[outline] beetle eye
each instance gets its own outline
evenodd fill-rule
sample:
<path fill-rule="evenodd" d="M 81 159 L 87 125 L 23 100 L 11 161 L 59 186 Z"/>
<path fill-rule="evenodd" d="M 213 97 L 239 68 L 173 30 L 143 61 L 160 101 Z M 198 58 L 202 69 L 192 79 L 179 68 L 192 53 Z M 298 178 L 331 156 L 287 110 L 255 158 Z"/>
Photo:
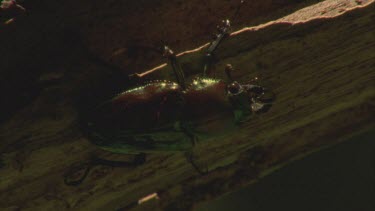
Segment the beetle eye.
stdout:
<path fill-rule="evenodd" d="M 234 83 L 229 84 L 227 87 L 228 92 L 231 94 L 238 94 L 240 92 L 241 86 L 236 82 L 232 82 Z"/>

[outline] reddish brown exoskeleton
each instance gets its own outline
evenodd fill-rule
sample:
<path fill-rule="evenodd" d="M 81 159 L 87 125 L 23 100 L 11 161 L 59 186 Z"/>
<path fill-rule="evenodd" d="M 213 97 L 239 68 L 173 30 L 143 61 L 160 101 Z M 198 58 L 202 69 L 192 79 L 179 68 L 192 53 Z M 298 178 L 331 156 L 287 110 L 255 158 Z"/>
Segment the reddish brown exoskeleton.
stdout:
<path fill-rule="evenodd" d="M 233 67 L 228 63 L 225 68 L 227 79 L 210 78 L 211 67 L 213 55 L 220 43 L 228 36 L 230 29 L 230 20 L 224 20 L 218 28 L 218 33 L 207 49 L 204 56 L 206 61 L 202 68 L 202 74 L 189 82 L 185 78 L 184 73 L 175 54 L 168 46 L 164 46 L 162 50 L 163 56 L 168 59 L 175 76 L 175 82 L 165 80 L 153 81 L 141 86 L 124 91 L 108 101 L 101 104 L 91 111 L 86 120 L 85 129 L 92 143 L 106 150 L 117 153 L 130 154 L 141 154 L 136 157 L 135 163 L 145 160 L 141 153 L 147 153 L 181 151 L 190 152 L 196 143 L 218 137 L 222 135 L 235 132 L 241 124 L 249 120 L 252 113 L 269 110 L 274 97 L 268 90 L 260 86 L 252 84 L 243 84 L 233 80 L 231 74 Z M 90 165 L 103 164 L 117 166 L 120 164 L 99 159 L 94 159 Z M 88 173 L 88 169 L 80 180 L 70 182 L 66 180 L 67 185 L 78 185 Z M 187 153 L 189 160 L 198 171 L 202 172 L 193 162 L 191 153 Z M 122 163 L 126 166 L 132 164 Z"/>

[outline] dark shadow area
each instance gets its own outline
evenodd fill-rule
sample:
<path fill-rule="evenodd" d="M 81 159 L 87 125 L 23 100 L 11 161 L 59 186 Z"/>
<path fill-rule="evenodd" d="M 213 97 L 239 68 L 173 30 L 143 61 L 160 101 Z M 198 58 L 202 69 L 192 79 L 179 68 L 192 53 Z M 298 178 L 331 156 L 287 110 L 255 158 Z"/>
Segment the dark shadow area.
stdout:
<path fill-rule="evenodd" d="M 158 54 L 150 53 L 145 50 L 131 56 L 122 55 L 116 62 L 110 61 L 103 65 L 103 61 L 111 57 L 112 49 L 128 48 L 130 44 L 159 43 L 160 37 L 164 29 L 157 24 L 163 21 L 153 18 L 160 18 L 156 11 L 162 12 L 171 5 L 171 11 L 179 9 L 182 2 L 176 0 L 172 1 L 152 1 L 148 0 L 136 1 L 111 1 L 107 2 L 97 1 L 56 1 L 36 0 L 26 1 L 20 0 L 18 1 L 26 10 L 24 16 L 6 27 L 1 27 L 0 40 L 0 94 L 5 100 L 0 105 L 0 109 L 4 112 L 0 113 L 0 123 L 4 122 L 20 110 L 34 101 L 49 84 L 39 81 L 44 74 L 56 73 L 69 83 L 72 79 L 67 77 L 74 68 L 79 69 L 81 73 L 86 69 L 85 64 L 90 63 L 104 69 L 111 66 L 120 74 L 108 76 L 108 79 L 123 77 L 122 72 L 126 73 L 145 70 L 158 64 L 161 59 Z M 186 22 L 179 26 L 172 17 L 180 15 L 171 13 L 167 20 L 175 26 L 169 31 L 167 39 L 175 49 L 190 49 L 197 40 L 201 43 L 207 41 L 215 27 L 217 17 L 212 17 L 211 8 L 214 12 L 216 7 L 204 9 L 204 15 L 212 19 L 186 18 Z M 244 11 L 237 21 L 236 27 L 247 25 L 249 20 L 256 24 L 281 17 L 309 5 L 319 2 L 321 0 L 299 0 L 289 1 L 281 0 L 271 3 L 260 3 L 260 9 L 254 9 L 247 15 Z M 232 2 L 222 1 L 228 14 L 232 14 L 238 2 Z M 185 4 L 202 8 L 200 1 Z M 195 27 L 193 32 L 189 31 L 181 37 L 182 32 L 191 27 Z M 105 81 L 107 75 L 98 74 L 97 78 Z M 213 28 L 199 26 L 202 21 Z M 248 3 L 248 9 L 258 6 Z M 145 25 L 145 19 L 150 20 L 150 25 Z M 131 21 L 137 14 L 141 17 Z M 126 60 L 132 65 L 124 65 Z M 116 81 L 110 84 L 124 83 Z M 100 91 L 104 89 L 95 87 Z M 88 75 L 82 74 L 84 78 Z"/>
<path fill-rule="evenodd" d="M 292 211 L 296 210 L 313 211 L 331 211 L 335 210 L 346 211 L 368 211 L 375 210 L 375 130 L 367 133 L 354 137 L 347 141 L 331 148 L 323 150 L 301 160 L 294 162 L 287 166 L 262 179 L 257 183 L 222 197 L 214 201 L 204 204 L 196 209 L 196 211 L 227 211 L 231 210 L 242 211 L 254 210 L 258 211 L 285 210 Z"/>

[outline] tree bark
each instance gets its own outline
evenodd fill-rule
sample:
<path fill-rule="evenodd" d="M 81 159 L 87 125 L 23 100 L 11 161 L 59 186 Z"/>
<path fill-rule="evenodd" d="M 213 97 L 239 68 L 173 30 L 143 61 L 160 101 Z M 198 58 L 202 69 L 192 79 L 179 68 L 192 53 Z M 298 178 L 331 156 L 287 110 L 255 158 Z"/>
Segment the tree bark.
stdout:
<path fill-rule="evenodd" d="M 183 153 L 149 155 L 145 164 L 135 168 L 110 168 L 101 166 L 95 167 L 81 186 L 71 188 L 63 183 L 63 174 L 74 164 L 87 160 L 93 153 L 108 159 L 127 160 L 130 156 L 113 154 L 99 150 L 84 137 L 78 126 L 79 111 L 73 100 L 64 96 L 82 96 L 76 93 L 90 92 L 91 83 L 101 81 L 96 76 L 101 75 L 103 68 L 94 64 L 78 64 L 82 68 L 87 68 L 95 75 L 86 79 L 87 71 L 47 75 L 39 80 L 54 84 L 43 89 L 38 97 L 2 124 L 0 130 L 1 175 L 0 186 L 0 208 L 11 210 L 126 210 L 143 208 L 131 206 L 139 199 L 156 191 L 159 195 L 158 210 L 189 210 L 199 203 L 251 183 L 294 160 L 320 149 L 336 144 L 354 135 L 375 128 L 375 102 L 375 47 L 374 43 L 375 19 L 375 4 L 371 1 L 363 1 L 360 6 L 351 8 L 343 6 L 335 8 L 336 13 L 330 13 L 329 5 L 321 6 L 319 15 L 316 7 L 312 6 L 279 20 L 233 32 L 219 48 L 216 57 L 221 60 L 216 66 L 216 77 L 224 77 L 224 65 L 230 62 L 236 70 L 232 77 L 242 82 L 248 81 L 256 76 L 260 78 L 260 84 L 272 90 L 277 96 L 275 103 L 267 113 L 255 115 L 247 122 L 239 127 L 237 133 L 198 144 L 195 150 L 198 161 L 208 166 L 209 174 L 199 175 L 185 159 Z M 201 71 L 199 59 L 204 52 L 204 47 L 196 52 L 183 54 L 179 59 L 190 78 Z M 150 74 L 151 78 L 160 77 L 171 78 L 169 67 L 163 67 Z"/>

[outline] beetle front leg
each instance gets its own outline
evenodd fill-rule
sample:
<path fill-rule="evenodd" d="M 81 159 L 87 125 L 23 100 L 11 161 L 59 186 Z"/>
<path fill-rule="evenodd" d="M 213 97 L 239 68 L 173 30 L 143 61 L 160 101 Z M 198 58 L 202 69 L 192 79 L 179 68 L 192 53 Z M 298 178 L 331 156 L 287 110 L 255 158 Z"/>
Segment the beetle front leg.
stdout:
<path fill-rule="evenodd" d="M 206 52 L 205 53 L 205 63 L 203 72 L 203 76 L 206 76 L 211 73 L 212 69 L 213 57 L 213 55 L 216 50 L 221 42 L 229 35 L 230 27 L 230 21 L 227 19 L 222 21 L 222 25 L 217 27 L 219 33 L 215 35 L 214 41 L 211 42 Z"/>
<path fill-rule="evenodd" d="M 273 102 L 274 101 L 276 97 L 275 93 L 274 93 L 268 89 L 258 85 L 247 84 L 249 85 L 243 85 L 244 89 L 245 88 L 248 93 L 252 93 L 254 95 L 253 98 L 255 100 L 265 104 L 269 104 Z"/>

